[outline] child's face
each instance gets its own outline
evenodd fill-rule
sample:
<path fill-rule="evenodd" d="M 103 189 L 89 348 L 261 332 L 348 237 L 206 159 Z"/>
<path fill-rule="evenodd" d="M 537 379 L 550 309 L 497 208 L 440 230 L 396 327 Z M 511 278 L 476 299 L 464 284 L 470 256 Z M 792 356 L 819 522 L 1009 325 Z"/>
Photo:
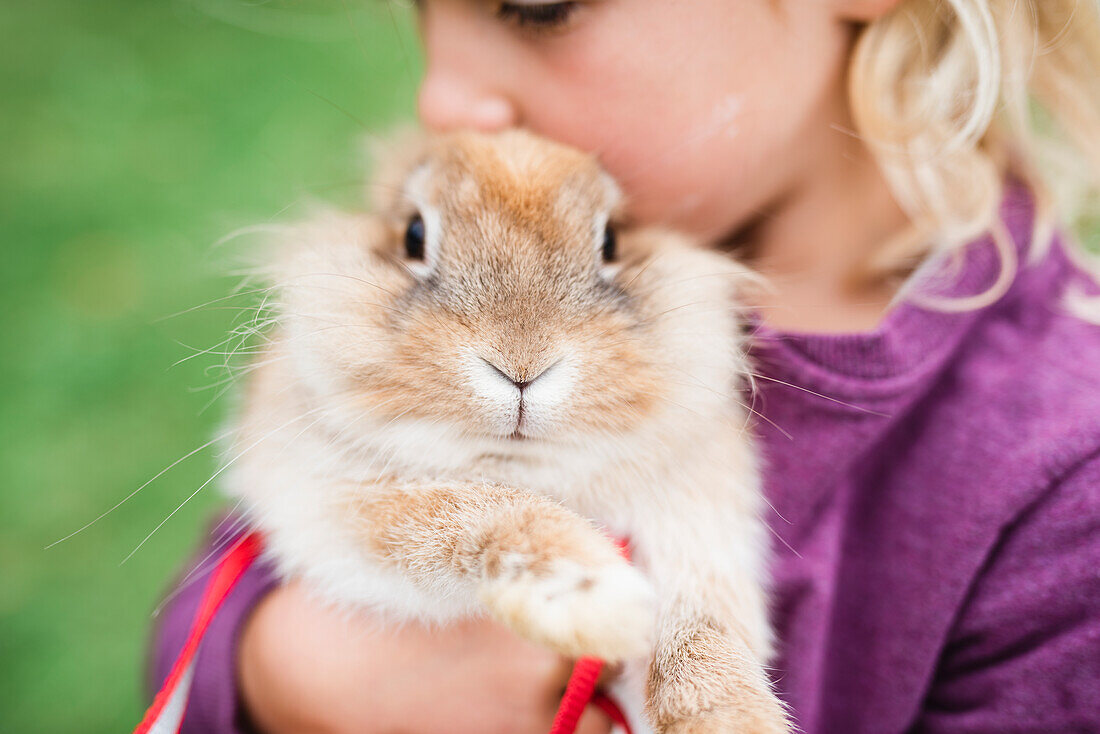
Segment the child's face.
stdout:
<path fill-rule="evenodd" d="M 419 3 L 427 66 L 418 101 L 423 123 L 434 128 L 524 126 L 544 135 L 595 152 L 627 192 L 631 215 L 641 221 L 671 224 L 714 239 L 742 225 L 820 173 L 829 148 L 851 143 L 835 126 L 846 124 L 844 82 L 852 26 L 841 17 L 844 5 L 875 0 L 598 0 L 547 4 L 532 0 L 504 3 L 481 0 L 423 0 Z"/>

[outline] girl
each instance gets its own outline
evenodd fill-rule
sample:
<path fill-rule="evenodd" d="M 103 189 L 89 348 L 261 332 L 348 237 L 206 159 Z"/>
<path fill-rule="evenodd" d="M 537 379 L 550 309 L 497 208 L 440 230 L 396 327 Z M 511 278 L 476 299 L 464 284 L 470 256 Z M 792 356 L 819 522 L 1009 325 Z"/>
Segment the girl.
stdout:
<path fill-rule="evenodd" d="M 580 2 L 423 0 L 418 7 L 428 67 L 418 97 L 421 122 L 436 129 L 523 127 L 597 153 L 628 193 L 633 219 L 671 224 L 750 261 L 774 286 L 756 308 L 757 411 L 775 534 L 774 619 L 781 645 L 774 679 L 805 732 L 1100 732 L 1100 341 L 1084 255 L 1063 223 L 1095 189 L 1100 160 L 1100 12 L 1094 0 L 587 0 Z M 486 622 L 445 629 L 378 630 L 369 619 L 349 620 L 319 606 L 294 583 L 276 589 L 268 570 L 254 567 L 215 622 L 200 654 L 185 732 L 538 732 L 547 730 L 570 665 Z M 180 646 L 201 590 L 198 582 L 172 602 L 156 640 L 155 671 L 162 678 Z M 1077 142 L 1076 156 L 1051 154 L 1047 140 Z M 581 731 L 608 731 L 608 722 L 592 712 Z"/>

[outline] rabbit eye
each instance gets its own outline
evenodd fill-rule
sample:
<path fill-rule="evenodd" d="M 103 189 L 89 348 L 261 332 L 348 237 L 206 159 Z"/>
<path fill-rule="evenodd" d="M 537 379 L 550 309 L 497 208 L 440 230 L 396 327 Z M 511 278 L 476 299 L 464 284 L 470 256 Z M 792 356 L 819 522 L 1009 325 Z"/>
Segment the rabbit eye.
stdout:
<path fill-rule="evenodd" d="M 406 255 L 409 259 L 424 260 L 425 234 L 425 229 L 422 217 L 417 213 L 410 220 L 407 226 L 404 238 L 404 243 Z"/>
<path fill-rule="evenodd" d="M 602 247 L 602 257 L 604 262 L 612 262 L 616 259 L 617 253 L 617 242 L 616 233 L 610 225 L 605 228 Z"/>

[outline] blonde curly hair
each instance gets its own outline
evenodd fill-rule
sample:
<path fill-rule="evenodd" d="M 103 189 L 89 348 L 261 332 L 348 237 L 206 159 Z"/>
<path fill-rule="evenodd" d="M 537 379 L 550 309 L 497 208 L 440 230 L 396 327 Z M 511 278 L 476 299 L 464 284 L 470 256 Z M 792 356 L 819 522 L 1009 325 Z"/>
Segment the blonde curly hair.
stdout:
<path fill-rule="evenodd" d="M 1038 216 L 1029 259 L 1043 258 L 1050 246 L 1054 221 L 1072 225 L 1064 234 L 1070 254 L 1084 269 L 1096 274 L 1096 260 L 1082 244 L 1080 224 L 1095 208 L 1100 182 L 1100 2 L 1096 0 L 902 0 L 896 7 L 861 30 L 854 49 L 849 74 L 850 99 L 857 133 L 870 146 L 896 197 L 914 224 L 914 234 L 884 249 L 872 268 L 882 273 L 934 251 L 956 251 L 981 233 L 992 232 L 1002 249 L 1002 275 L 988 291 L 972 298 L 939 301 L 935 305 L 948 311 L 973 308 L 997 299 L 1012 281 L 1018 266 L 1016 252 L 999 221 L 998 207 L 1009 171 L 1024 180 L 1036 194 Z M 1072 295 L 1074 311 L 1089 318 L 1100 317 L 1097 300 Z"/>

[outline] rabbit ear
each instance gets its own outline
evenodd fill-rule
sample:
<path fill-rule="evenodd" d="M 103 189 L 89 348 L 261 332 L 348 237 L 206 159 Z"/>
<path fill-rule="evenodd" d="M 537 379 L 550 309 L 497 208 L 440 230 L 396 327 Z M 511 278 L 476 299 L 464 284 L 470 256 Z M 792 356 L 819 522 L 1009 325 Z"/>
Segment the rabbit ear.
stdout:
<path fill-rule="evenodd" d="M 366 194 L 366 199 L 371 210 L 378 213 L 393 211 L 402 208 L 406 179 L 427 157 L 431 143 L 431 136 L 415 126 L 403 125 L 384 135 L 366 138 L 363 147 L 371 173 Z"/>

